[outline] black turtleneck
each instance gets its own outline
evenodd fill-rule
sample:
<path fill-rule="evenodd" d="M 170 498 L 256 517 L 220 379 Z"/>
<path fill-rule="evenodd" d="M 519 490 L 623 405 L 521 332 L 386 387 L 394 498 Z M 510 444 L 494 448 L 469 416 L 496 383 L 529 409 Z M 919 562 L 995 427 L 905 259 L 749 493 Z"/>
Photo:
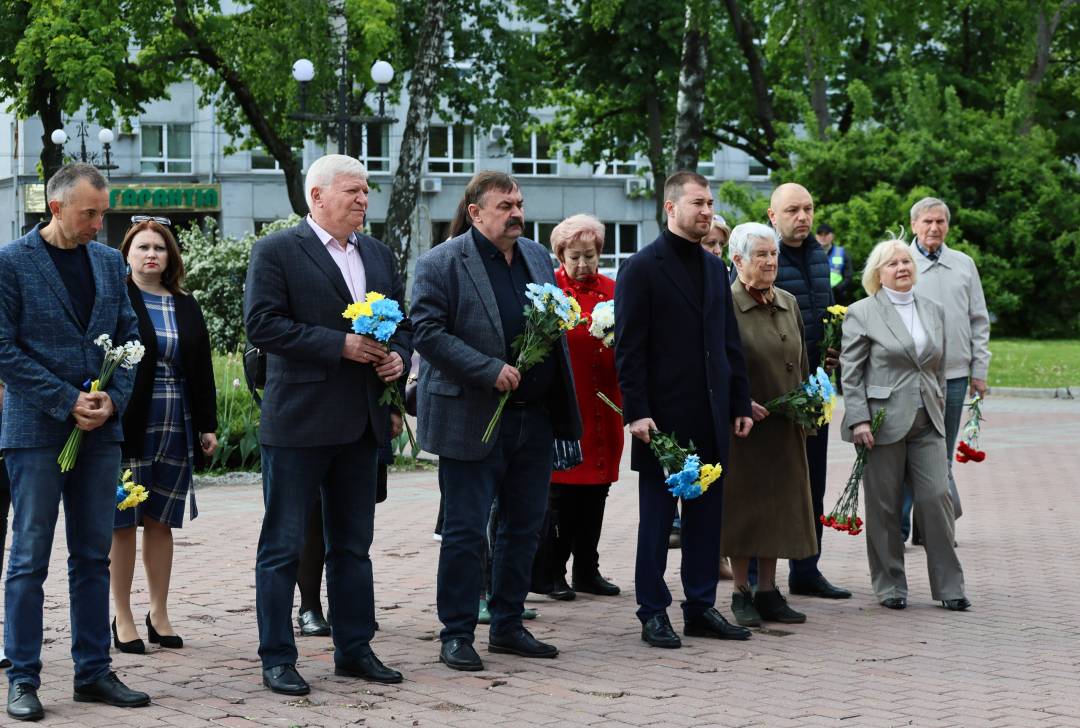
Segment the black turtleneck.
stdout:
<path fill-rule="evenodd" d="M 704 302 L 704 266 L 703 253 L 700 243 L 691 241 L 665 229 L 663 235 L 678 259 L 688 273 L 696 300 L 700 302 Z"/>

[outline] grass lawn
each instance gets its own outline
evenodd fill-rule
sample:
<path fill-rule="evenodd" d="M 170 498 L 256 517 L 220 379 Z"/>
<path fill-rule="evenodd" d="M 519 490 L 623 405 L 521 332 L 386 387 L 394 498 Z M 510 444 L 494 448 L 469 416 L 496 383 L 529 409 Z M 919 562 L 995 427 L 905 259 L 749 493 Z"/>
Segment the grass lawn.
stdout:
<path fill-rule="evenodd" d="M 1001 339 L 991 338 L 990 349 L 993 355 L 990 366 L 989 386 L 1050 388 L 1080 385 L 1080 340 L 1047 340 Z"/>

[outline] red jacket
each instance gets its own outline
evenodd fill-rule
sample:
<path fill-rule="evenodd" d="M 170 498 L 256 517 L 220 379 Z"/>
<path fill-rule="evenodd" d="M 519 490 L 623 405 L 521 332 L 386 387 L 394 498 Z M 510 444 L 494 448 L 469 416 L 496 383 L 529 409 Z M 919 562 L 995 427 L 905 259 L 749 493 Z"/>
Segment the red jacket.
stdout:
<path fill-rule="evenodd" d="M 589 334 L 587 326 L 581 325 L 567 334 L 577 397 L 583 424 L 583 436 L 581 440 L 584 463 L 570 470 L 553 472 L 552 483 L 594 485 L 608 484 L 617 481 L 624 439 L 622 418 L 601 401 L 595 394 L 600 391 L 621 406 L 621 395 L 618 388 L 615 366 L 614 351 Z M 597 275 L 583 281 L 572 280 L 562 267 L 555 272 L 556 284 L 579 301 L 583 314 L 590 314 L 598 302 L 614 299 L 615 281 L 605 276 Z"/>

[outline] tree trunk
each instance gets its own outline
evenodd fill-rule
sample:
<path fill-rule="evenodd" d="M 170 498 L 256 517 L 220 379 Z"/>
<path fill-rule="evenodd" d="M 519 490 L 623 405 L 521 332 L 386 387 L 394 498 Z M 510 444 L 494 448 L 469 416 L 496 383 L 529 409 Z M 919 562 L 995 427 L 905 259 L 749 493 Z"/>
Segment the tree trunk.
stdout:
<path fill-rule="evenodd" d="M 416 208 L 420 182 L 426 150 L 426 144 L 444 46 L 443 40 L 448 0 L 427 0 L 417 55 L 408 86 L 409 103 L 398 162 L 391 190 L 386 227 L 386 243 L 393 252 L 403 284 L 407 284 L 413 212 Z"/>
<path fill-rule="evenodd" d="M 819 27 L 817 19 L 809 17 L 813 9 L 808 7 L 810 3 L 803 1 L 801 9 L 801 22 L 806 72 L 811 94 L 810 102 L 816 121 L 816 136 L 820 139 L 824 139 L 828 130 L 832 123 L 828 102 L 826 81 L 823 72 L 816 56 Z"/>
<path fill-rule="evenodd" d="M 745 16 L 738 0 L 725 0 L 738 45 L 747 64 L 754 96 L 754 106 L 753 111 L 762 134 L 764 145 L 771 154 L 778 135 L 775 128 L 775 115 L 768 81 L 766 77 L 763 58 L 755 42 L 755 30 L 750 20 Z M 759 159 L 768 166 L 775 166 L 775 162 L 771 165 Z"/>
<path fill-rule="evenodd" d="M 685 170 L 696 171 L 700 157 L 702 137 L 707 65 L 707 36 L 703 16 L 702 0 L 688 0 L 686 7 L 683 42 L 676 110 L 675 137 L 675 151 L 672 171 Z"/>
<path fill-rule="evenodd" d="M 1058 8 L 1051 18 L 1047 18 L 1047 11 L 1045 5 L 1040 4 L 1036 17 L 1036 35 L 1035 39 L 1036 53 L 1026 78 L 1028 89 L 1028 95 L 1031 102 L 1027 117 L 1021 125 L 1020 130 L 1021 136 L 1029 133 L 1034 123 L 1034 99 L 1038 88 L 1046 74 L 1050 59 L 1053 38 L 1060 23 L 1063 12 L 1077 0 L 1063 0 Z"/>
<path fill-rule="evenodd" d="M 308 208 L 303 189 L 303 179 L 301 173 L 301 161 L 297 159 L 290 146 L 269 123 L 253 93 L 238 72 L 227 64 L 209 40 L 202 35 L 201 30 L 192 16 L 188 0 L 174 0 L 175 13 L 172 20 L 174 27 L 189 40 L 195 55 L 218 75 L 233 94 L 236 102 L 243 111 L 251 127 L 269 154 L 275 158 L 284 173 L 290 205 L 295 213 L 302 216 L 307 214 Z"/>
<path fill-rule="evenodd" d="M 63 164 L 63 148 L 50 140 L 52 132 L 63 127 L 61 105 L 51 74 L 47 73 L 39 76 L 32 97 L 33 109 L 43 124 L 42 147 L 40 158 L 43 182 L 47 183 Z M 46 199 L 46 217 L 51 216 Z"/>
<path fill-rule="evenodd" d="M 666 167 L 663 143 L 663 131 L 661 113 L 658 94 L 654 80 L 646 97 L 647 125 L 649 146 L 648 155 L 653 176 L 655 211 L 657 223 L 662 230 L 665 226 L 664 197 L 663 191 Z"/>

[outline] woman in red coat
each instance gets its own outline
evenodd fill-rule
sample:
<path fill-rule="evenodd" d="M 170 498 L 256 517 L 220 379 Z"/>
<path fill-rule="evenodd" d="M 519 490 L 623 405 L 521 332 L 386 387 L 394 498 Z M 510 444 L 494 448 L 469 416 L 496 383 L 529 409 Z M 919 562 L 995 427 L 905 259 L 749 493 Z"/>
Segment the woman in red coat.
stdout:
<path fill-rule="evenodd" d="M 581 443 L 584 462 L 572 469 L 553 473 L 550 494 L 551 527 L 548 533 L 555 589 L 548 595 L 555 599 L 572 600 L 577 591 L 606 596 L 618 595 L 620 588 L 602 577 L 599 570 L 597 549 L 609 487 L 618 477 L 624 439 L 622 418 L 601 402 L 595 393 L 600 391 L 621 406 L 614 361 L 614 351 L 589 334 L 587 326 L 579 326 L 567 334 L 578 402 L 584 427 Z M 597 303 L 614 299 L 615 281 L 598 273 L 605 232 L 604 225 L 591 215 L 578 214 L 564 220 L 551 233 L 551 246 L 561 265 L 555 275 L 557 284 L 578 300 L 584 314 L 590 314 Z M 566 583 L 566 563 L 573 553 L 573 589 Z"/>

